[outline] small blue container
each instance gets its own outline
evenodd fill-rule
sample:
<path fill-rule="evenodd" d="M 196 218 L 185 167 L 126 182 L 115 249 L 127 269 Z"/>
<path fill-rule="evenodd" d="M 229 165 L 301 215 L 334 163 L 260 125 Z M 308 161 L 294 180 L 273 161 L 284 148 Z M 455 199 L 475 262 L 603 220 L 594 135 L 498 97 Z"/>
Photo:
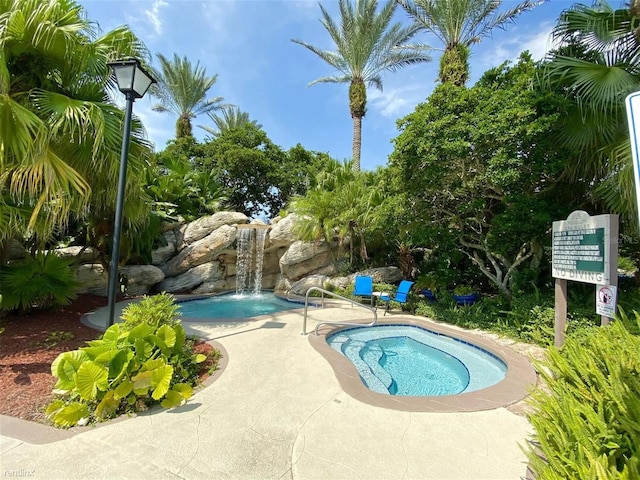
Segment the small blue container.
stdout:
<path fill-rule="evenodd" d="M 454 300 L 456 301 L 458 305 L 471 305 L 475 303 L 479 298 L 479 294 L 477 293 L 471 293 L 473 294 L 459 295 L 453 295 Z"/>

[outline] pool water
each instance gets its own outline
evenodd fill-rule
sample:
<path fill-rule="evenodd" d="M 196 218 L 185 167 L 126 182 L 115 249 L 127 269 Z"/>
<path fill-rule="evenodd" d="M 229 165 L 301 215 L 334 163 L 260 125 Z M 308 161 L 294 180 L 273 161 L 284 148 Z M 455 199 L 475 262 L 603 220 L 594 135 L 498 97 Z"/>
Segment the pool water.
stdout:
<path fill-rule="evenodd" d="M 499 382 L 506 377 L 507 367 L 499 358 L 481 348 L 463 341 L 416 326 L 406 325 L 377 325 L 370 327 L 360 327 L 345 329 L 328 336 L 327 341 L 332 348 L 350 359 L 356 368 L 364 384 L 370 389 L 379 393 L 403 396 L 434 396 L 451 395 L 483 389 Z"/>
<path fill-rule="evenodd" d="M 186 321 L 197 319 L 242 319 L 281 312 L 302 307 L 299 303 L 291 302 L 277 297 L 271 293 L 263 293 L 258 295 L 252 294 L 225 294 L 199 299 L 182 301 L 178 303 L 182 319 Z"/>

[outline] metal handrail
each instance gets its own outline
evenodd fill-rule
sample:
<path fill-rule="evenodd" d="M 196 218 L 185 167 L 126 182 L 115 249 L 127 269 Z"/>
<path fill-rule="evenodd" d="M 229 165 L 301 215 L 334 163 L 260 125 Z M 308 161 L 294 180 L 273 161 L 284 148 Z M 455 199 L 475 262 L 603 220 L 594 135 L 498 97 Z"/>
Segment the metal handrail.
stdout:
<path fill-rule="evenodd" d="M 373 314 L 374 318 L 371 323 L 367 324 L 349 322 L 329 321 L 324 321 L 317 324 L 314 332 L 317 336 L 318 328 L 322 325 L 330 325 L 328 324 L 355 326 L 371 326 L 377 323 L 377 312 L 375 307 L 369 307 L 349 298 L 337 294 L 319 287 L 312 287 L 307 290 L 305 298 L 305 302 L 302 335 L 306 335 L 307 315 L 310 293 L 314 291 L 321 292 L 322 306 L 324 308 L 324 293 L 332 297 L 346 301 L 354 305 L 370 310 Z"/>

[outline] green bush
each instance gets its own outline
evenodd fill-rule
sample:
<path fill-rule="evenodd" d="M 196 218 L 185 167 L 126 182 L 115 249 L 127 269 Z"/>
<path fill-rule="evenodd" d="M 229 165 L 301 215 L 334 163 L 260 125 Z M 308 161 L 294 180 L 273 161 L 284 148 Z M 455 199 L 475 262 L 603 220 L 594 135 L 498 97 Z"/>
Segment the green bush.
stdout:
<path fill-rule="evenodd" d="M 75 298 L 78 285 L 74 273 L 71 268 L 72 260 L 64 259 L 51 252 L 37 252 L 36 254 L 11 263 L 3 268 L 0 274 L 0 282 L 3 298 L 1 308 L 5 310 L 21 309 L 22 310 L 50 308 L 56 306 L 66 305 Z"/>
<path fill-rule="evenodd" d="M 535 432 L 527 450 L 530 465 L 538 479 L 574 478 L 579 479 L 629 479 L 640 478 L 640 360 L 640 338 L 631 334 L 624 326 L 625 319 L 623 314 L 621 319 L 606 327 L 599 327 L 583 330 L 578 336 L 569 336 L 562 349 L 549 348 L 546 360 L 536 364 L 547 388 L 536 388 L 529 401 L 536 411 L 529 416 Z M 640 324 L 640 314 L 635 312 L 636 322 Z"/>
<path fill-rule="evenodd" d="M 51 365 L 51 372 L 58 379 L 54 391 L 59 397 L 49 404 L 45 414 L 56 426 L 65 427 L 105 420 L 121 414 L 145 410 L 151 405 L 159 404 L 166 408 L 181 406 L 192 394 L 192 388 L 198 381 L 199 364 L 207 360 L 207 355 L 193 353 L 194 342 L 188 339 L 177 315 L 177 308 L 170 295 L 164 294 L 143 299 L 139 304 L 130 304 L 123 313 L 125 323 L 111 325 L 100 339 L 88 342 L 86 347 L 60 354 Z"/>

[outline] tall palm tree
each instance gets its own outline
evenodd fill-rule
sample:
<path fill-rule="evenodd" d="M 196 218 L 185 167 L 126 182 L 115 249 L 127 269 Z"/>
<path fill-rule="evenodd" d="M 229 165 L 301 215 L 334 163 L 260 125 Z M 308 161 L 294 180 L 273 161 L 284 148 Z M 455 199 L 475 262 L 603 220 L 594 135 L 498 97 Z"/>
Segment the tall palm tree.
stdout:
<path fill-rule="evenodd" d="M 640 89 L 640 39 L 637 33 L 637 19 L 628 8 L 614 9 L 604 0 L 590 6 L 577 4 L 562 12 L 552 35 L 563 46 L 551 53 L 544 67 L 544 78 L 551 87 L 564 89 L 571 102 L 559 139 L 576 153 L 576 161 L 571 163 L 566 175 L 570 180 L 595 186 L 595 200 L 603 203 L 610 209 L 621 214 L 629 222 L 637 225 L 636 205 L 634 191 L 632 162 L 624 100 L 626 95 Z"/>
<path fill-rule="evenodd" d="M 503 0 L 396 0 L 418 25 L 434 35 L 444 47 L 444 52 L 440 60 L 438 78 L 441 83 L 449 82 L 462 87 L 467 81 L 469 74 L 469 66 L 468 61 L 471 46 L 479 42 L 496 28 L 504 28 L 507 23 L 514 22 L 517 16 L 539 4 L 539 0 L 526 0 L 514 7 L 505 11 L 499 11 Z"/>
<path fill-rule="evenodd" d="M 340 19 L 338 24 L 321 4 L 322 18 L 321 22 L 331 37 L 336 47 L 335 51 L 322 50 L 306 42 L 296 39 L 291 39 L 295 43 L 302 45 L 339 72 L 337 76 L 323 77 L 312 81 L 309 85 L 323 82 L 342 83 L 349 83 L 349 105 L 353 123 L 353 170 L 360 170 L 362 120 L 366 112 L 366 84 L 382 90 L 382 73 L 386 71 L 394 71 L 405 66 L 416 63 L 430 61 L 430 57 L 425 52 L 431 48 L 421 44 L 407 45 L 418 30 L 414 24 L 406 27 L 399 23 L 391 23 L 396 7 L 394 0 L 390 0 L 384 4 L 381 10 L 377 12 L 378 0 L 355 0 L 355 6 L 348 0 L 339 0 Z"/>
<path fill-rule="evenodd" d="M 224 97 L 205 98 L 208 92 L 216 82 L 218 75 L 207 76 L 204 68 L 198 61 L 194 67 L 186 56 L 181 59 L 176 53 L 171 61 L 161 54 L 157 54 L 161 69 L 155 72 L 159 80 L 152 92 L 161 102 L 153 107 L 154 111 L 175 113 L 178 117 L 176 124 L 176 138 L 192 136 L 192 128 L 191 119 L 201 114 L 209 113 L 229 106 L 222 103 Z"/>
<path fill-rule="evenodd" d="M 263 127 L 254 120 L 250 120 L 248 113 L 242 111 L 237 107 L 226 107 L 221 110 L 221 114 L 217 112 L 208 112 L 207 114 L 217 128 L 217 129 L 205 126 L 198 126 L 206 131 L 214 137 L 230 130 L 243 127 L 245 125 L 250 124 L 260 129 Z"/>
<path fill-rule="evenodd" d="M 127 27 L 121 27 L 99 36 L 95 25 L 86 19 L 82 7 L 70 0 L 0 0 L 0 246 L 15 236 L 34 236 L 42 243 L 52 232 L 63 230 L 71 216 L 79 217 L 112 218 L 122 137 L 121 131 L 123 112 L 116 107 L 109 96 L 118 90 L 106 64 L 108 60 L 129 56 L 148 58 L 145 47 Z M 133 171 L 150 151 L 142 136 L 143 132 L 139 122 L 134 122 L 130 166 Z M 131 208 L 132 203 L 141 201 L 141 195 L 131 196 L 124 208 L 133 222 L 139 209 Z M 129 175 L 127 188 L 130 192 L 138 177 Z"/>

